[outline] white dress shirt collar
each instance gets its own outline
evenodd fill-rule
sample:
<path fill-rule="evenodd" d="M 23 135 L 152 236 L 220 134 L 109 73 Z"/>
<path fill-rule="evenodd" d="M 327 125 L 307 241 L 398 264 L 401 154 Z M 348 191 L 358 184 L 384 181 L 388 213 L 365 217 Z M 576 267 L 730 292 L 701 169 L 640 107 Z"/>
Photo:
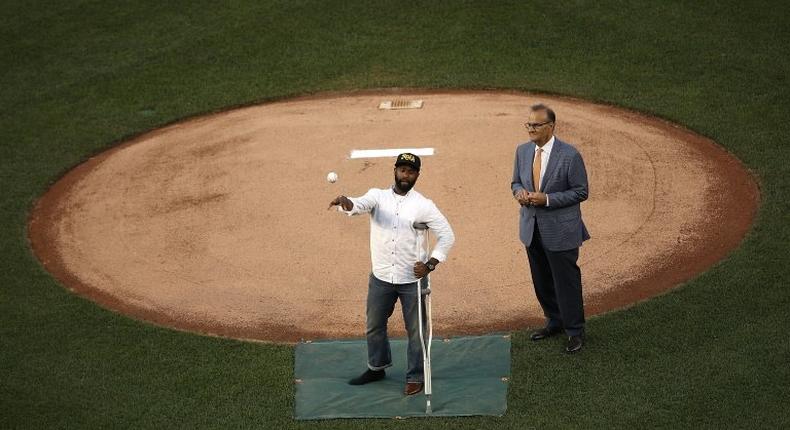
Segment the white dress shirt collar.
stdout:
<path fill-rule="evenodd" d="M 555 138 L 552 134 L 552 136 L 547 143 L 542 146 L 541 148 L 546 156 L 550 155 L 553 145 L 555 141 Z M 536 152 L 538 147 L 536 143 Z"/>

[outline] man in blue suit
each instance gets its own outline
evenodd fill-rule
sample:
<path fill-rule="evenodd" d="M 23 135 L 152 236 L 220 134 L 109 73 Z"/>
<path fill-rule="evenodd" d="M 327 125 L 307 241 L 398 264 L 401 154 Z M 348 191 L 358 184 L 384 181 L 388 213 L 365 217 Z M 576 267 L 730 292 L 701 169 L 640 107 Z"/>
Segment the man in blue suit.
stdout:
<path fill-rule="evenodd" d="M 530 335 L 534 342 L 559 334 L 564 330 L 569 338 L 564 352 L 575 353 L 581 350 L 584 344 L 584 316 L 581 277 L 581 273 L 577 263 L 581 243 L 590 237 L 581 217 L 580 203 L 588 198 L 588 183 L 586 170 L 582 157 L 574 147 L 555 138 L 554 133 L 556 116 L 553 110 L 542 104 L 531 106 L 526 126 L 531 140 L 518 146 L 515 157 L 515 163 L 511 187 L 514 197 L 520 204 L 520 239 L 526 248 L 536 295 L 546 318 L 546 326 Z"/>

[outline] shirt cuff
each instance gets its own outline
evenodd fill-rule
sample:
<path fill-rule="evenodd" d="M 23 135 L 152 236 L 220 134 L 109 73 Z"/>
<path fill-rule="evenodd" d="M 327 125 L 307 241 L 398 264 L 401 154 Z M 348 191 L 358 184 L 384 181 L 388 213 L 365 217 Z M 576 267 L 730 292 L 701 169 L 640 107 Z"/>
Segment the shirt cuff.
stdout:
<path fill-rule="evenodd" d="M 348 215 L 348 216 L 352 216 L 360 213 L 359 210 L 359 205 L 357 204 L 357 200 L 356 198 L 348 197 L 348 198 L 353 204 L 353 208 L 349 211 L 347 211 L 343 209 L 342 205 L 338 206 L 338 210 Z"/>
<path fill-rule="evenodd" d="M 546 194 L 546 207 L 550 206 L 549 205 L 549 196 L 550 195 Z"/>
<path fill-rule="evenodd" d="M 442 253 L 442 252 L 437 250 L 433 250 L 431 254 L 431 258 L 434 258 L 440 262 L 444 262 L 447 258 L 446 254 Z"/>

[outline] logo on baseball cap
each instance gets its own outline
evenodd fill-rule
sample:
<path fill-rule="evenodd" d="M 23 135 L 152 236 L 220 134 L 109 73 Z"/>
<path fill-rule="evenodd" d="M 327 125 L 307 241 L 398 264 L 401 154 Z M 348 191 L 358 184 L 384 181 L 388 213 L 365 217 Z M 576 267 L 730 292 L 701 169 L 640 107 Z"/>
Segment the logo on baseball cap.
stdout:
<path fill-rule="evenodd" d="M 419 171 L 421 165 L 421 161 L 419 157 L 413 154 L 409 153 L 403 153 L 398 156 L 396 160 L 395 167 L 402 165 L 407 165 Z"/>

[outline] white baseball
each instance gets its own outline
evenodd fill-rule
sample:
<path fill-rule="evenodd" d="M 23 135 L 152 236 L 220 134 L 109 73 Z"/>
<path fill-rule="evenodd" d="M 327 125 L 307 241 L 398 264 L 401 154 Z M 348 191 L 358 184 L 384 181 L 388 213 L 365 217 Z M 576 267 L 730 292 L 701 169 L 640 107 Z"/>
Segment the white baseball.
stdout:
<path fill-rule="evenodd" d="M 327 181 L 331 183 L 335 183 L 338 179 L 338 175 L 334 172 L 330 172 L 327 176 Z"/>

